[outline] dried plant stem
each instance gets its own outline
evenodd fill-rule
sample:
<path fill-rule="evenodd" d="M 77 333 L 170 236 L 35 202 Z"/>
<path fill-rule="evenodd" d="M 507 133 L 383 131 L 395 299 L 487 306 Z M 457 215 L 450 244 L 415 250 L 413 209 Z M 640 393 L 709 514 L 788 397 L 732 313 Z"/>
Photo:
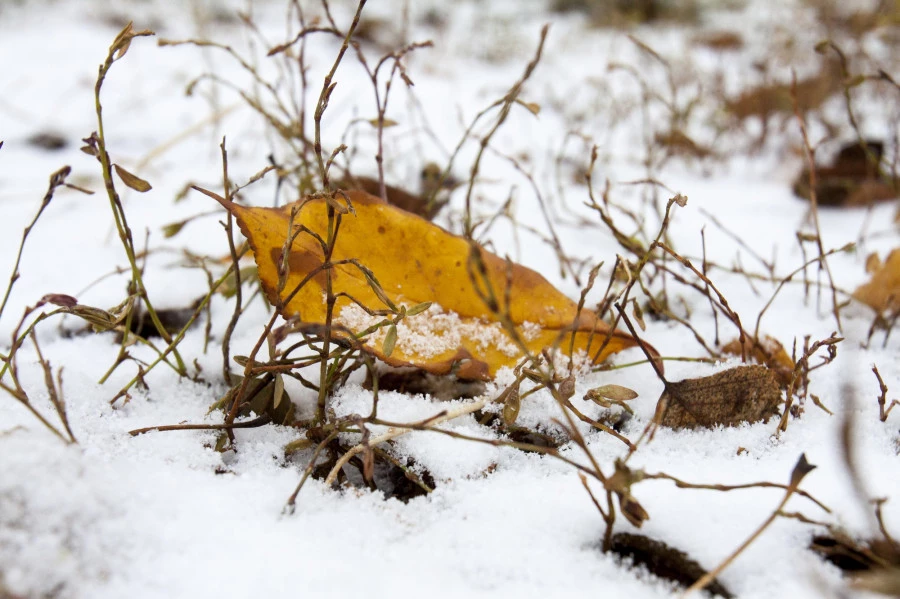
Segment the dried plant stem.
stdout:
<path fill-rule="evenodd" d="M 51 423 L 32 405 L 27 396 L 20 388 L 17 381 L 14 381 L 15 388 L 11 387 L 0 381 L 0 389 L 2 389 L 18 400 L 32 415 L 52 433 L 66 444 L 73 442 L 65 436 L 58 428 Z"/>
<path fill-rule="evenodd" d="M 791 282 L 794 277 L 801 272 L 805 272 L 806 268 L 816 262 L 823 263 L 826 257 L 839 253 L 851 250 L 854 244 L 849 244 L 841 248 L 830 250 L 805 262 L 799 267 L 781 279 L 772 295 L 761 310 L 758 316 L 754 332 L 753 338 L 758 339 L 762 319 L 766 312 L 770 307 L 781 290 L 788 282 Z"/>
<path fill-rule="evenodd" d="M 195 424 L 184 424 L 157 426 L 146 427 L 129 431 L 129 435 L 136 436 L 155 431 L 159 432 L 183 430 L 228 430 L 246 428 L 254 428 L 262 426 L 271 422 L 271 418 L 267 413 L 248 421 L 225 423 Z"/>
<path fill-rule="evenodd" d="M 338 435 L 338 431 L 334 430 L 322 441 L 318 444 L 312 456 L 308 462 L 303 474 L 294 491 L 288 499 L 285 508 L 285 513 L 292 514 L 295 508 L 296 499 L 314 468 L 320 454 Z"/>
<path fill-rule="evenodd" d="M 751 544 L 781 515 L 783 509 L 789 500 L 797 491 L 800 483 L 806 474 L 816 467 L 806 461 L 805 455 L 801 455 L 800 459 L 792 472 L 791 479 L 784 496 L 775 509 L 765 521 L 737 548 L 717 566 L 705 574 L 686 590 L 681 596 L 686 597 L 706 587 L 723 571 Z"/>
<path fill-rule="evenodd" d="M 20 276 L 19 269 L 21 259 L 28 236 L 47 207 L 52 199 L 55 191 L 58 187 L 65 184 L 65 180 L 71 171 L 71 167 L 64 166 L 50 176 L 48 188 L 42 200 L 40 207 L 29 225 L 25 227 L 19 247 L 10 280 L 4 295 L 2 302 L 0 302 L 0 317 L 1 319 L 13 287 Z"/>
<path fill-rule="evenodd" d="M 68 420 L 62 388 L 62 369 L 58 370 L 57 379 L 54 380 L 52 369 L 49 362 L 45 359 L 41 351 L 36 334 L 33 329 L 29 334 L 32 342 L 35 348 L 39 363 L 44 373 L 45 383 L 49 398 L 54 407 L 57 414 L 65 429 L 71 443 L 78 443 L 72 431 Z"/>
<path fill-rule="evenodd" d="M 711 490 L 725 492 L 755 488 L 776 488 L 786 490 L 790 490 L 790 485 L 770 482 L 766 482 L 746 483 L 733 485 L 692 483 L 684 481 L 666 473 L 661 472 L 659 473 L 643 473 L 643 479 L 652 480 L 667 480 L 673 482 L 676 487 L 686 489 Z M 814 503 L 821 509 L 827 513 L 832 513 L 829 507 L 804 490 L 798 489 L 794 489 L 794 493 L 807 499 Z"/>
<path fill-rule="evenodd" d="M 334 307 L 336 302 L 336 297 L 333 290 L 333 273 L 331 267 L 325 269 L 325 293 L 326 307 L 325 330 L 322 342 L 322 358 L 320 363 L 319 380 L 319 390 L 315 418 L 315 422 L 323 422 L 325 418 L 325 409 L 330 390 L 329 380 L 329 362 L 328 357 L 331 342 Z M 329 203 L 328 210 L 328 236 L 325 254 L 323 258 L 323 266 L 330 265 L 331 258 L 334 248 L 340 223 L 340 216 L 336 215 L 333 207 Z"/>
<path fill-rule="evenodd" d="M 110 400 L 110 404 L 114 404 L 121 398 L 126 396 L 129 389 L 139 382 L 145 374 L 165 359 L 168 354 L 174 351 L 176 347 L 183 339 L 187 331 L 193 324 L 209 303 L 212 296 L 218 288 L 231 276 L 233 265 L 231 265 L 220 278 L 213 283 L 208 294 L 199 302 L 191 316 L 182 328 L 170 342 L 166 348 L 159 353 L 158 357 L 134 377 Z"/>
<path fill-rule="evenodd" d="M 378 168 L 379 196 L 387 202 L 387 194 L 384 176 L 384 145 L 383 141 L 387 107 L 392 83 L 396 74 L 399 73 L 401 78 L 408 86 L 412 87 L 412 81 L 408 76 L 402 62 L 405 55 L 417 49 L 431 47 L 433 43 L 429 41 L 409 44 L 401 49 L 383 56 L 376 65 L 374 70 L 370 68 L 359 46 L 354 45 L 360 62 L 366 70 L 373 87 L 377 112 L 376 124 L 377 146 L 375 160 Z M 391 69 L 384 87 L 384 96 L 382 101 L 381 93 L 378 83 L 378 76 L 381 68 L 390 61 L 392 61 Z"/>
<path fill-rule="evenodd" d="M 481 161 L 491 139 L 507 119 L 512 106 L 516 102 L 524 84 L 528 80 L 540 61 L 549 28 L 549 25 L 544 25 L 541 30 L 540 38 L 537 49 L 533 58 L 528 64 L 522 76 L 507 93 L 505 97 L 495 105 L 500 105 L 500 112 L 494 124 L 484 137 L 480 139 L 478 152 L 472 165 L 465 200 L 465 236 L 471 239 L 474 233 L 472 217 L 472 196 Z"/>
<path fill-rule="evenodd" d="M 340 224 L 340 215 L 336 214 L 333 202 L 328 202 L 327 215 L 328 220 L 327 239 L 324 250 L 323 263 L 326 277 L 325 288 L 326 311 L 325 328 L 322 344 L 322 360 L 320 366 L 319 394 L 317 400 L 315 422 L 323 422 L 325 418 L 325 407 L 330 390 L 329 379 L 329 363 L 327 358 L 330 348 L 333 312 L 336 299 L 333 290 L 333 275 L 330 265 L 331 258 Z M 336 83 L 333 82 L 333 78 L 350 44 L 351 39 L 360 19 L 366 0 L 360 0 L 355 14 L 330 71 L 325 76 L 314 114 L 314 150 L 323 186 L 329 190 L 328 168 L 323 157 L 321 138 L 321 121 Z"/>
<path fill-rule="evenodd" d="M 235 328 L 242 312 L 242 284 L 239 258 L 234 241 L 233 233 L 234 229 L 234 217 L 230 209 L 227 213 L 225 226 L 234 277 L 234 286 L 235 292 L 234 296 L 235 306 L 233 313 L 222 339 L 223 377 L 227 384 L 232 384 L 232 378 L 230 370 L 230 342 Z M 231 201 L 231 188 L 228 175 L 228 162 L 225 137 L 224 135 L 220 146 L 222 158 L 224 196 L 227 201 Z"/>
<path fill-rule="evenodd" d="M 110 47 L 105 61 L 100 67 L 94 90 L 95 111 L 97 116 L 96 155 L 101 164 L 103 178 L 117 230 L 131 268 L 132 283 L 158 333 L 171 347 L 172 337 L 161 322 L 150 300 L 149 295 L 144 285 L 142 273 L 137 261 L 133 237 L 125 215 L 125 211 L 113 180 L 112 163 L 107 150 L 102 114 L 101 89 L 106 77 L 114 62 L 123 57 L 134 37 L 154 35 L 152 31 L 143 31 L 135 32 L 130 22 L 120 33 Z M 186 375 L 186 366 L 176 347 L 172 347 L 171 352 L 176 361 L 175 370 L 182 376 Z M 128 330 L 123 333 L 122 348 L 127 344 Z"/>
<path fill-rule="evenodd" d="M 809 169 L 809 190 L 810 209 L 815 230 L 815 241 L 820 260 L 818 269 L 826 271 L 832 296 L 832 311 L 838 331 L 842 332 L 838 298 L 834 280 L 826 255 L 823 243 L 818 211 L 818 200 L 816 190 L 816 165 L 809 139 L 805 120 L 801 114 L 797 92 L 796 72 L 792 74 L 791 94 L 795 116 L 799 126 L 803 142 L 804 153 Z"/>
<path fill-rule="evenodd" d="M 886 407 L 887 403 L 887 395 L 888 389 L 881 376 L 876 365 L 873 365 L 872 371 L 876 377 L 879 387 L 880 394 L 877 400 L 879 407 L 879 418 L 881 422 L 886 422 L 887 419 L 894 407 L 900 406 L 900 400 L 894 399 L 891 401 L 890 405 Z"/>
<path fill-rule="evenodd" d="M 323 157 L 321 137 L 321 121 L 333 91 L 336 85 L 333 81 L 334 76 L 344 56 L 350 45 L 350 41 L 359 23 L 360 17 L 367 0 L 360 0 L 352 22 L 345 35 L 340 49 L 330 71 L 326 74 L 316 106 L 314 117 L 314 149 L 323 186 L 329 188 L 328 170 Z"/>

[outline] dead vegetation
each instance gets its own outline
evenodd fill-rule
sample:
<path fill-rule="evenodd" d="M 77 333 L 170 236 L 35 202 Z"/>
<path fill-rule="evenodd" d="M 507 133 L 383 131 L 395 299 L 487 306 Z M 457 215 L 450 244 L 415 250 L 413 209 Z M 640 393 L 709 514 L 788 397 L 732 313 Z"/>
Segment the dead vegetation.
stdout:
<path fill-rule="evenodd" d="M 131 431 L 132 435 L 183 430 L 217 430 L 217 451 L 241 452 L 237 429 L 275 424 L 293 427 L 297 438 L 284 449 L 290 464 L 299 464 L 298 485 L 285 508 L 291 513 L 310 477 L 336 488 L 365 487 L 405 501 L 436 489 L 433 474 L 393 451 L 392 441 L 414 430 L 549 456 L 575 469 L 603 521 L 600 546 L 694 589 L 732 596 L 715 577 L 778 517 L 794 517 L 820 529 L 830 509 L 799 487 L 814 467 L 801 456 L 785 484 L 701 485 L 628 465 L 633 456 L 651 443 L 659 428 L 721 428 L 769 421 L 774 435 L 790 434 L 790 424 L 803 417 L 808 399 L 822 411 L 836 398 L 820 398 L 808 391 L 817 370 L 830 367 L 842 343 L 842 315 L 852 302 L 862 302 L 877 311 L 870 339 L 880 331 L 886 344 L 898 318 L 900 249 L 871 264 L 872 281 L 851 293 L 837 286 L 828 260 L 853 247 L 830 247 L 819 226 L 818 210 L 870 205 L 897 196 L 896 151 L 884 152 L 888 139 L 868 140 L 859 129 L 854 90 L 887 86 L 898 95 L 888 66 L 856 71 L 858 60 L 834 42 L 818 48 L 828 55 L 814 75 L 768 82 L 731 97 L 712 95 L 730 124 L 720 135 L 745 136 L 747 150 L 766 142 L 769 121 L 794 130 L 807 164 L 794 188 L 809 201 L 810 218 L 795 238 L 805 257 L 787 273 L 757 255 L 761 271 L 723 261 L 679 252 L 670 236 L 680 210 L 690 210 L 687 196 L 669 192 L 655 176 L 671 160 L 716 161 L 716 138 L 700 141 L 692 132 L 704 112 L 705 87 L 679 79 L 671 62 L 635 36 L 630 39 L 650 64 L 645 71 L 614 64 L 641 84 L 640 109 L 661 110 L 664 125 L 645 137 L 640 209 L 616 196 L 622 188 L 594 180 L 600 153 L 595 143 L 583 157 L 584 203 L 594 215 L 578 224 L 614 237 L 620 249 L 610 263 L 581 261 L 565 251 L 555 228 L 563 221 L 521 163 L 509 157 L 533 188 L 548 227 L 540 234 L 559 260 L 559 271 L 583 289 L 576 303 L 538 274 L 486 249 L 486 232 L 497 218 L 515 220 L 507 204 L 488 218 L 475 210 L 483 158 L 491 152 L 506 156 L 493 139 L 513 111 L 540 112 L 524 91 L 545 50 L 546 28 L 536 36 L 532 58 L 502 96 L 476 114 L 445 164 L 425 167 L 428 183 L 416 194 L 386 184 L 385 164 L 392 156 L 384 137 L 389 101 L 415 81 L 406 60 L 432 42 L 379 37 L 384 24 L 363 20 L 364 0 L 349 23 L 338 23 L 325 1 L 315 18 L 296 0 L 287 4 L 296 35 L 266 50 L 299 90 L 299 98 L 284 93 L 283 81 L 265 79 L 255 60 L 223 43 L 204 39 L 158 42 L 170 52 L 209 47 L 234 59 L 255 84 L 246 90 L 209 73 L 192 82 L 229 88 L 253 109 L 277 139 L 269 163 L 240 185 L 230 178 L 226 140 L 221 140 L 222 186 L 215 189 L 189 186 L 225 206 L 224 262 L 212 256 L 189 256 L 208 276 L 209 292 L 170 321 L 155 308 L 118 186 L 146 193 L 152 186 L 114 161 L 104 130 L 101 91 L 117 62 L 152 32 L 125 27 L 111 45 L 95 85 L 97 130 L 84 138 L 84 151 L 98 160 L 116 231 L 129 265 L 127 295 L 112 309 L 85 306 L 67 295 L 46 296 L 24 313 L 2 360 L 0 385 L 64 442 L 77 443 L 67 420 L 62 374 L 41 351 L 34 328 L 57 314 L 82 318 L 94 332 L 116 331 L 121 349 L 101 380 L 120 367 L 132 368 L 133 377 L 109 399 L 114 406 L 129 401 L 157 366 L 225 389 L 211 409 L 221 413 L 221 424 L 167 424 Z M 784 494 L 770 516 L 718 566 L 707 571 L 679 551 L 630 531 L 652 516 L 639 502 L 647 479 L 668 480 L 685 489 L 779 488 Z M 339 65 L 356 59 L 370 77 L 375 116 L 365 124 L 375 129 L 377 178 L 353 177 L 349 143 L 326 148 L 323 138 Z M 631 365 L 657 376 L 664 388 L 653 416 L 635 436 L 622 430 L 637 394 L 624 386 L 601 385 L 576 400 L 576 378 L 610 368 L 604 359 L 628 347 L 638 347 L 645 359 Z M 802 284 L 810 299 L 827 303 L 836 332 L 829 337 L 786 340 L 790 353 L 760 325 L 782 288 Z M 811 548 L 846 569 L 874 569 L 882 578 L 861 584 L 896 590 L 897 546 L 878 514 L 883 538 L 861 542 L 838 534 L 832 523 Z M 207 344 L 214 334 L 222 349 L 222 373 L 199 372 L 179 347 L 189 328 L 200 320 L 215 294 L 224 294 L 235 305 L 229 323 L 206 323 Z M 379 392 L 387 390 L 471 400 L 418 421 L 392 422 L 379 415 Z M 586 10 L 593 19 L 696 19 L 696 12 L 673 12 L 677 3 L 645 2 L 625 10 L 620 3 L 556 3 L 556 10 Z M 717 281 L 734 275 L 770 290 L 770 299 L 758 314 L 738 314 Z M 28 345 L 37 354 L 56 421 L 42 412 L 19 382 L 20 351 Z M 369 414 L 336 415 L 331 400 L 356 371 L 364 371 L 372 400 Z M 250 302 L 265 302 L 271 312 L 253 347 L 231 347 L 232 334 Z M 518 423 L 521 406 L 537 393 L 553 398 L 563 416 L 543 429 Z M 665 375 L 665 361 L 742 361 L 711 376 L 672 381 Z M 341 43 L 322 81 L 308 80 L 305 48 L 322 37 Z M 654 347 L 649 319 L 683 330 L 684 354 L 662 356 Z M 897 16 L 882 3 L 873 12 L 834 20 L 833 26 L 868 31 Z M 247 186 L 277 178 L 277 209 L 242 204 Z M 427 221 L 449 206 L 454 191 L 462 232 L 456 236 Z M 743 43 L 738 34 L 721 32 L 697 38 L 696 43 L 720 51 L 737 50 Z M 55 173 L 34 221 L 23 233 L 20 256 L 29 233 L 69 174 L 68 166 Z M 493 434 L 476 438 L 441 425 L 470 414 Z M 622 443 L 619 456 L 596 455 L 589 436 L 610 435 Z M 783 511 L 794 494 L 813 502 L 817 518 Z M 896 407 L 876 367 L 881 422 Z M 690 311 L 703 305 L 715 316 L 715 331 L 699 330 Z M 815 149 L 846 139 L 832 164 L 816 162 Z M 512 382 L 495 389 L 487 385 L 502 367 L 512 370 Z M 843 104 L 845 122 L 838 124 L 822 108 L 835 100 Z M 813 142 L 807 128 L 810 121 L 827 122 L 827 136 Z M 153 360 L 140 359 L 129 349 L 138 343 L 152 351 Z M 648 70 L 661 70 L 666 86 L 651 85 Z M 476 148 L 473 162 L 461 166 L 463 148 Z M 762 124 L 756 136 L 740 131 L 751 120 Z M 0 312 L 19 274 L 16 262 Z M 253 32 L 252 18 L 240 14 L 243 26 Z M 587 297 L 603 288 L 602 299 L 590 304 Z M 453 172 L 469 172 L 468 181 L 456 181 Z M 303 401 L 315 406 L 298 417 Z M 562 445 L 578 449 L 577 460 Z"/>

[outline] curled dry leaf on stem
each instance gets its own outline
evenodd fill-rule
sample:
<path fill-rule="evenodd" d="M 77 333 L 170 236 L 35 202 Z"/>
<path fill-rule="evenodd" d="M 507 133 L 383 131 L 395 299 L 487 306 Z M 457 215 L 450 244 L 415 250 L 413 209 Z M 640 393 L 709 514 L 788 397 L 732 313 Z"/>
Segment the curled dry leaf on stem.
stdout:
<path fill-rule="evenodd" d="M 385 203 L 382 199 L 360 191 L 348 191 L 333 198 L 309 197 L 282 208 L 244 207 L 209 193 L 235 216 L 242 232 L 247 237 L 256 258 L 260 281 L 269 300 L 284 318 L 295 318 L 314 331 L 321 331 L 327 319 L 325 253 L 329 222 L 328 207 L 339 205 L 339 227 L 330 257 L 331 289 L 336 298 L 332 335 L 361 341 L 364 350 L 393 366 L 414 366 L 434 374 L 455 373 L 460 379 L 491 379 L 502 366 L 513 367 L 527 351 L 536 356 L 545 348 L 556 347 L 563 351 L 583 352 L 596 364 L 613 353 L 637 344 L 634 338 L 603 323 L 594 312 L 579 307 L 534 270 L 507 261 L 415 215 Z M 489 307 L 472 280 L 477 280 L 482 293 L 490 285 L 495 304 Z M 286 259 L 282 256 L 293 214 L 293 241 Z M 384 343 L 388 331 L 396 328 L 396 338 L 389 352 Z M 279 293 L 279 265 L 287 263 L 287 272 Z M 514 327 L 522 346 L 503 328 L 502 321 Z M 423 305 L 428 308 L 415 316 L 410 313 Z"/>

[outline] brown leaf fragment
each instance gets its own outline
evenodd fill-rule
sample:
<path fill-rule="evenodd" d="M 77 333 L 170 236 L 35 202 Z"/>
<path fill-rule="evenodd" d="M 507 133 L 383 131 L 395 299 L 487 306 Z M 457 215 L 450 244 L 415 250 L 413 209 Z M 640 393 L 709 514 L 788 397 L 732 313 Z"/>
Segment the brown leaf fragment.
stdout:
<path fill-rule="evenodd" d="M 853 573 L 878 569 L 886 565 L 891 565 L 900 569 L 900 546 L 883 539 L 856 540 L 841 531 L 834 531 L 830 534 L 815 535 L 810 542 L 809 549 L 836 566 L 845 573 Z"/>
<path fill-rule="evenodd" d="M 399 125 L 397 121 L 390 119 L 385 118 L 381 120 L 381 124 L 382 128 L 387 128 Z M 373 118 L 366 121 L 374 127 L 379 127 L 379 119 Z"/>
<path fill-rule="evenodd" d="M 832 207 L 854 207 L 865 206 L 897 198 L 897 190 L 890 184 L 881 178 L 880 164 L 883 152 L 883 142 L 875 140 L 868 140 L 863 144 L 856 142 L 843 146 L 832 163 L 816 166 L 816 199 L 818 205 Z M 810 199 L 810 172 L 808 168 L 804 168 L 795 180 L 793 190 L 796 196 L 805 199 Z"/>
<path fill-rule="evenodd" d="M 865 271 L 867 274 L 871 274 L 881 269 L 882 265 L 881 259 L 877 252 L 872 252 L 867 256 L 865 264 Z"/>
<path fill-rule="evenodd" d="M 575 390 L 575 376 L 571 374 L 561 381 L 558 386 L 559 395 L 565 400 L 569 400 L 574 396 Z"/>
<path fill-rule="evenodd" d="M 129 22 L 119 33 L 109 48 L 109 52 L 113 59 L 117 60 L 123 57 L 127 52 L 133 39 L 136 37 L 155 35 L 152 31 L 148 30 L 134 31 L 133 22 Z"/>
<path fill-rule="evenodd" d="M 257 378 L 248 383 L 248 399 L 243 402 L 240 414 L 247 417 L 252 414 L 269 416 L 274 424 L 290 425 L 294 419 L 294 405 L 282 386 L 279 392 L 275 379 L 265 383 Z M 242 378 L 238 377 L 237 383 L 233 390 L 240 388 Z"/>
<path fill-rule="evenodd" d="M 809 463 L 804 453 L 802 453 L 792 472 L 790 482 L 790 486 L 796 489 L 800 484 L 805 476 L 815 469 L 815 465 Z"/>
<path fill-rule="evenodd" d="M 713 155 L 713 149 L 698 143 L 682 131 L 674 129 L 664 132 L 659 132 L 655 134 L 654 139 L 656 143 L 667 148 L 673 155 L 686 156 L 701 159 L 709 157 Z"/>
<path fill-rule="evenodd" d="M 891 251 L 886 260 L 875 269 L 869 282 L 862 285 L 855 290 L 853 294 L 854 298 L 872 308 L 881 315 L 890 318 L 900 311 L 900 247 Z M 867 262 L 867 267 L 873 264 L 870 258 Z"/>
<path fill-rule="evenodd" d="M 690 558 L 687 554 L 664 543 L 639 534 L 617 533 L 612 538 L 611 551 L 623 558 L 629 559 L 635 566 L 643 566 L 654 575 L 666 580 L 673 581 L 687 589 L 708 573 L 698 562 Z M 714 579 L 705 589 L 711 593 L 726 598 L 734 597 L 719 581 Z"/>
<path fill-rule="evenodd" d="M 808 78 L 796 81 L 796 93 L 792 89 L 792 85 L 787 83 L 777 83 L 758 86 L 745 91 L 739 96 L 726 102 L 726 110 L 740 121 L 753 117 L 767 118 L 776 114 L 789 115 L 793 113 L 795 101 L 800 112 L 805 113 L 822 105 L 832 95 L 843 90 L 843 84 L 840 65 L 835 62 L 829 62 L 824 65 L 820 72 Z"/>
<path fill-rule="evenodd" d="M 26 143 L 37 148 L 49 151 L 56 151 L 64 149 L 68 145 L 68 141 L 62 134 L 52 131 L 41 131 L 32 135 L 27 138 Z"/>
<path fill-rule="evenodd" d="M 748 365 L 735 367 L 710 376 L 668 383 L 658 403 L 657 412 L 661 425 L 673 428 L 688 428 L 724 426 L 735 426 L 745 422 L 758 422 L 775 415 L 782 399 L 781 388 L 772 371 L 765 366 Z"/>
<path fill-rule="evenodd" d="M 722 353 L 739 357 L 746 356 L 755 362 L 766 366 L 772 370 L 780 383 L 785 386 L 789 385 L 792 379 L 795 365 L 793 361 L 779 341 L 767 334 L 756 342 L 746 336 L 742 345 L 738 337 L 722 346 Z"/>
<path fill-rule="evenodd" d="M 114 164 L 115 171 L 125 185 L 132 189 L 141 193 L 145 193 L 153 188 L 148 182 L 133 174 L 116 164 Z"/>
<path fill-rule="evenodd" d="M 432 220 L 448 202 L 449 198 L 446 192 L 458 183 L 452 177 L 442 178 L 443 172 L 437 165 L 428 164 L 421 173 L 419 194 L 414 192 L 391 185 L 385 185 L 386 198 L 389 203 L 399 208 L 420 216 L 428 220 Z M 373 178 L 352 176 L 348 176 L 335 184 L 338 189 L 351 190 L 360 190 L 380 198 L 381 186 L 378 180 Z"/>
<path fill-rule="evenodd" d="M 718 31 L 712 31 L 696 35 L 691 40 L 691 44 L 705 47 L 715 51 L 733 51 L 742 49 L 744 46 L 744 41 L 742 36 L 738 31 L 723 30 Z"/>

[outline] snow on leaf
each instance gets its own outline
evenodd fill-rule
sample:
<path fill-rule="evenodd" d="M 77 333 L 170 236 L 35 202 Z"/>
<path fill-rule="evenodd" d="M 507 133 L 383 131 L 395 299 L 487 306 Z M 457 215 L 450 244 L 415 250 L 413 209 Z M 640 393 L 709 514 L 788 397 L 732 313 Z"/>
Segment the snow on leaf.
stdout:
<path fill-rule="evenodd" d="M 535 355 L 552 346 L 591 356 L 594 363 L 637 343 L 630 335 L 613 330 L 588 309 L 581 309 L 537 272 L 505 260 L 450 233 L 424 219 L 383 202 L 380 198 L 358 191 L 348 191 L 352 210 L 340 216 L 340 225 L 332 256 L 332 291 L 336 294 L 335 323 L 361 339 L 365 350 L 394 366 L 415 366 L 435 374 L 454 373 L 466 379 L 491 379 L 502 366 L 513 367 L 525 353 L 500 323 L 502 316 L 489 308 L 476 291 L 469 273 L 470 252 L 479 251 L 484 280 L 490 283 L 499 298 L 509 297 L 508 316 L 526 349 Z M 281 208 L 244 207 L 208 193 L 233 213 L 254 252 L 261 282 L 269 300 L 285 318 L 295 317 L 314 328 L 326 322 L 324 248 L 328 227 L 327 204 L 324 199 L 307 198 Z M 386 310 L 404 315 L 396 324 L 396 341 L 384 325 Z M 293 213 L 293 241 L 286 260 L 282 257 Z M 279 293 L 279 267 L 284 262 L 288 269 Z M 371 311 L 381 311 L 374 316 L 352 301 L 350 296 Z M 419 314 L 415 308 L 426 302 L 434 302 Z M 335 334 L 349 334 L 336 328 Z"/>

